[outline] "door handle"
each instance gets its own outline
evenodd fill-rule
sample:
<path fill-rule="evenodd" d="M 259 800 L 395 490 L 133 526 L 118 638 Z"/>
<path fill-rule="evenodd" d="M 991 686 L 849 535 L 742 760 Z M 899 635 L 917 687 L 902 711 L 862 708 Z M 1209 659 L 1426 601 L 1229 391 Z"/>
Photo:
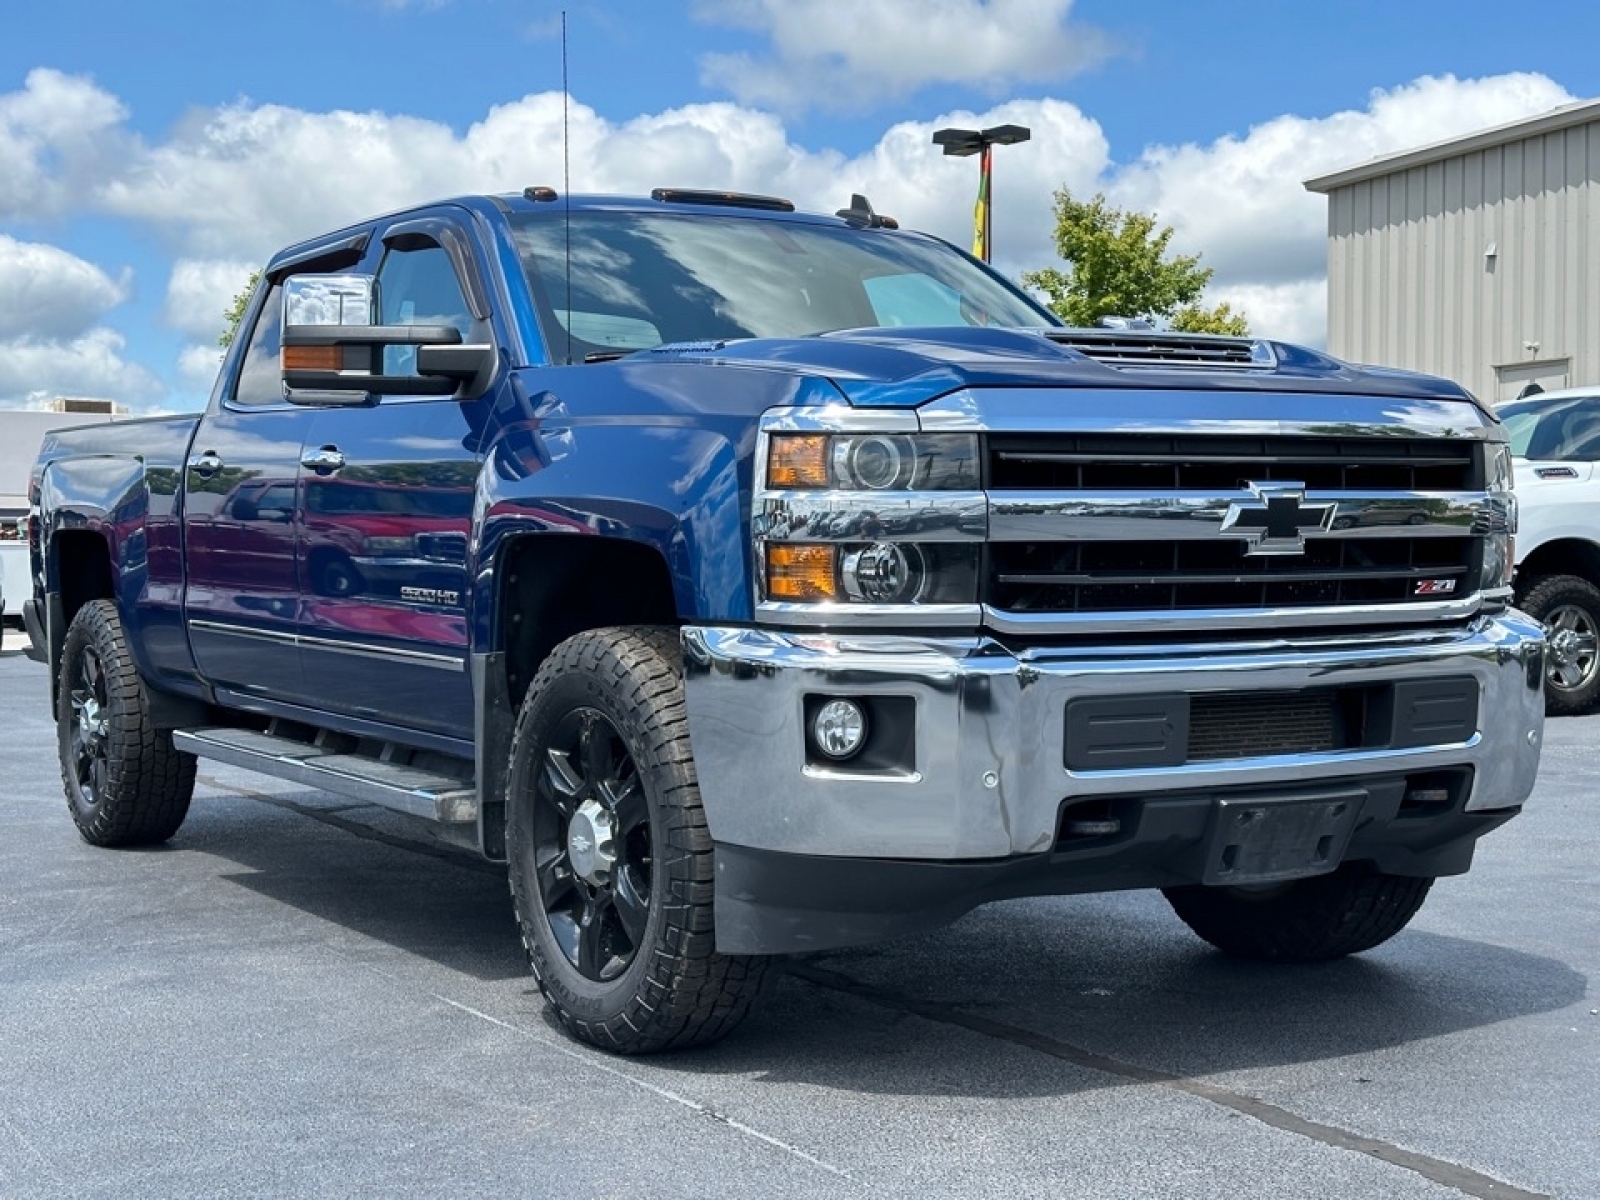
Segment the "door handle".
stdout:
<path fill-rule="evenodd" d="M 305 452 L 300 461 L 302 466 L 319 474 L 331 474 L 341 469 L 346 463 L 345 455 L 334 445 L 326 445 L 316 450 Z"/>
<path fill-rule="evenodd" d="M 190 469 L 203 478 L 208 478 L 214 475 L 224 467 L 224 461 L 213 451 L 207 451 L 199 455 L 191 456 L 187 464 Z"/>

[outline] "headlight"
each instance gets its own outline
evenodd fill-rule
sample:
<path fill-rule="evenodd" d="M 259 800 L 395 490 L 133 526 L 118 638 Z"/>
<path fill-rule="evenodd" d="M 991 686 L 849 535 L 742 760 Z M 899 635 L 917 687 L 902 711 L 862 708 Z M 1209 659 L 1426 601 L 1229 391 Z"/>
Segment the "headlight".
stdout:
<path fill-rule="evenodd" d="M 851 491 L 971 490 L 979 487 L 977 437 L 970 434 L 933 434 L 853 433 L 849 434 L 779 434 L 771 437 L 766 476 L 767 487 L 776 490 L 833 489 Z"/>
<path fill-rule="evenodd" d="M 1515 539 L 1519 517 L 1517 498 L 1513 491 L 1513 462 L 1509 445 L 1489 444 L 1486 477 L 1488 504 L 1478 530 L 1484 534 L 1481 586 L 1487 592 L 1500 591 L 1509 592 L 1515 567 Z"/>
<path fill-rule="evenodd" d="M 374 556 L 389 557 L 408 556 L 413 550 L 413 539 L 408 536 L 375 536 L 363 540 L 363 552 Z"/>
<path fill-rule="evenodd" d="M 930 544 L 880 542 L 867 544 L 769 544 L 766 548 L 766 597 L 774 601 L 812 603 L 850 603 L 868 605 L 912 605 L 971 604 L 976 602 L 978 552 L 975 546 L 936 543 Z"/>
<path fill-rule="evenodd" d="M 981 489 L 980 442 L 976 433 L 922 432 L 915 414 L 891 410 L 855 410 L 826 407 L 773 410 L 763 421 L 752 510 L 757 620 L 811 626 L 876 624 L 883 627 L 964 628 L 979 625 L 981 556 L 988 526 L 988 501 Z"/>

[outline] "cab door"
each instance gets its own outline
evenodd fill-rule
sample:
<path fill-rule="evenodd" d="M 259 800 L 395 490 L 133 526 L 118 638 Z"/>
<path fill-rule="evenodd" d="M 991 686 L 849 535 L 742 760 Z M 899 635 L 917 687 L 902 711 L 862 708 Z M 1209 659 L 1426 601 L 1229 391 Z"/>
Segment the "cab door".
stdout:
<path fill-rule="evenodd" d="M 473 737 L 467 618 L 469 540 L 481 432 L 472 419 L 477 409 L 448 398 L 384 396 L 375 407 L 316 410 L 306 438 L 300 534 L 301 652 L 307 679 L 325 709 L 358 718 L 464 740 Z M 462 274 L 475 270 L 464 232 L 445 218 L 421 218 L 394 225 L 384 235 L 376 272 L 382 324 L 453 324 L 468 342 L 491 342 L 488 315 L 476 279 L 464 282 Z M 415 375 L 414 348 L 393 346 L 385 350 L 384 374 Z"/>
<path fill-rule="evenodd" d="M 279 365 L 280 289 L 273 284 L 254 320 L 236 377 L 201 420 L 183 478 L 183 532 L 185 548 L 184 618 L 195 660 L 203 677 L 214 685 L 240 694 L 301 703 L 308 697 L 296 643 L 299 597 L 297 562 L 296 493 L 302 447 L 313 417 L 310 411 L 284 403 Z"/>

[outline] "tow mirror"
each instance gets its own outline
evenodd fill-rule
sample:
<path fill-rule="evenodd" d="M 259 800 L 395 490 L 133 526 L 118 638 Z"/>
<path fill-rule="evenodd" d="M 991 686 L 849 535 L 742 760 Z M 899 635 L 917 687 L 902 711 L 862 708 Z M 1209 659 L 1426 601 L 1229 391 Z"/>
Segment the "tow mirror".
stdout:
<path fill-rule="evenodd" d="M 449 324 L 374 325 L 376 282 L 370 275 L 342 274 L 291 276 L 282 283 L 281 367 L 285 399 L 292 404 L 316 406 L 372 406 L 381 395 L 454 396 L 464 399 L 481 394 L 493 375 L 497 359 L 493 345 L 463 345 L 461 331 Z M 414 347 L 414 374 L 384 374 L 384 349 L 391 347 Z"/>
<path fill-rule="evenodd" d="M 282 286 L 282 323 L 285 328 L 304 326 L 371 326 L 375 312 L 376 282 L 373 277 L 358 274 L 292 276 L 284 280 Z"/>

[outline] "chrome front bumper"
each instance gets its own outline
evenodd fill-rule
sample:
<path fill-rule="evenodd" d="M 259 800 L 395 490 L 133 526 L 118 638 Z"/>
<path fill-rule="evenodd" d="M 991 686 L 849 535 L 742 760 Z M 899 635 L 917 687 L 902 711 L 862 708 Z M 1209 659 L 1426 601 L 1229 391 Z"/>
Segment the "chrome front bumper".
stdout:
<path fill-rule="evenodd" d="M 1049 852 L 1056 844 L 1062 804 L 1083 798 L 1290 785 L 1469 766 L 1473 777 L 1464 812 L 1489 812 L 1520 807 L 1533 787 L 1543 731 L 1542 630 L 1522 614 L 1511 611 L 1448 630 L 1193 645 L 1036 647 L 1013 651 L 987 637 L 862 636 L 694 626 L 683 629 L 687 697 L 692 743 L 709 829 L 717 844 L 793 855 L 932 860 L 996 859 Z M 1175 767 L 1073 771 L 1066 766 L 1066 708 L 1071 699 L 1171 693 L 1292 692 L 1314 687 L 1376 685 L 1468 675 L 1479 683 L 1477 732 L 1462 740 L 1403 749 L 1373 748 L 1197 762 Z M 807 700 L 835 695 L 908 698 L 914 705 L 914 760 L 909 770 L 875 774 L 807 763 L 805 716 Z"/>

